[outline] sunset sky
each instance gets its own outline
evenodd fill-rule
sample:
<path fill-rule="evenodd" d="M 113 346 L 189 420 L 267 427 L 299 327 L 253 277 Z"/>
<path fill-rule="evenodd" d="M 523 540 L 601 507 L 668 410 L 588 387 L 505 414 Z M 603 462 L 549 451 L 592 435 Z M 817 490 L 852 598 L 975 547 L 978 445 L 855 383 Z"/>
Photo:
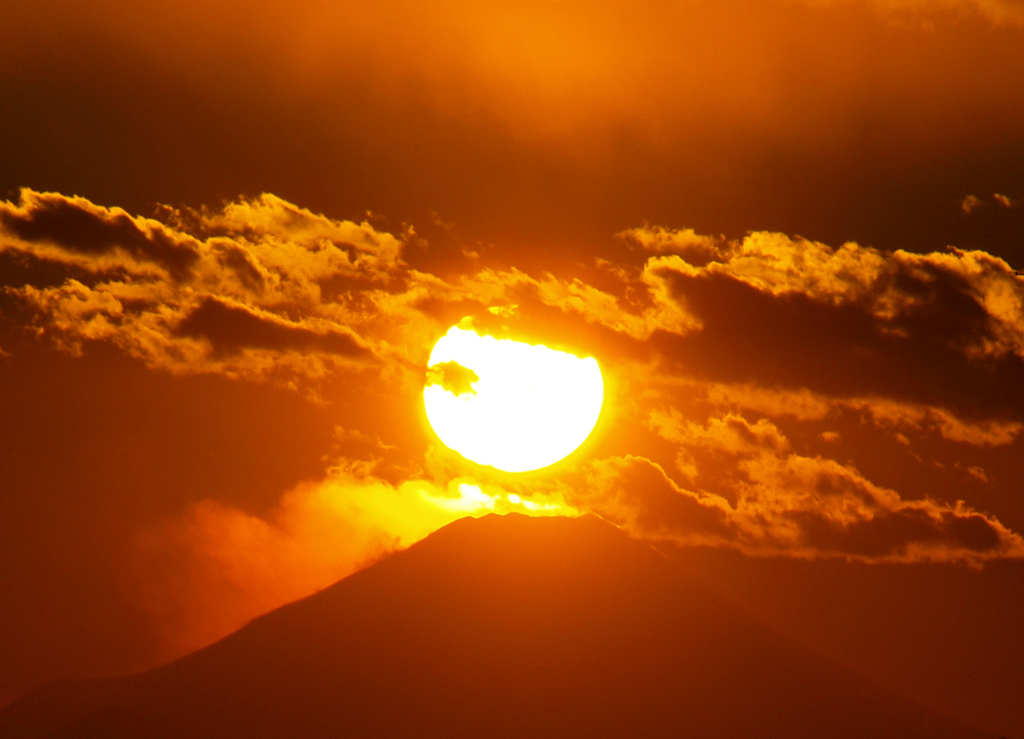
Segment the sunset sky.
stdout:
<path fill-rule="evenodd" d="M 189 0 L 151 2 L 39 0 L 0 9 L 0 706 L 45 680 L 124 674 L 186 654 L 468 513 L 595 513 L 661 549 L 775 629 L 930 707 L 997 734 L 1024 737 L 1024 275 L 1024 8 L 1019 0 L 801 0 L 463 3 Z M 575 454 L 543 471 L 511 475 L 470 463 L 438 442 L 423 412 L 423 388 L 432 346 L 459 321 L 483 334 L 545 345 L 597 360 L 605 379 L 604 409 L 592 435 Z"/>

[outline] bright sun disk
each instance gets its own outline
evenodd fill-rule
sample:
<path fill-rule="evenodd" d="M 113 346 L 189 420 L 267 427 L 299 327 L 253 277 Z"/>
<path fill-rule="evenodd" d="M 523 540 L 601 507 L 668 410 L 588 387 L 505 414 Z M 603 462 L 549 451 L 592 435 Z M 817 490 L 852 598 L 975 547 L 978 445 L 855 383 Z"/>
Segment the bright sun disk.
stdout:
<path fill-rule="evenodd" d="M 598 421 L 603 401 L 603 380 L 597 361 L 538 345 L 480 335 L 471 330 L 454 327 L 437 342 L 430 357 L 427 384 L 423 393 L 427 419 L 443 443 L 472 461 L 510 472 L 521 472 L 544 468 L 566 457 L 584 442 Z"/>

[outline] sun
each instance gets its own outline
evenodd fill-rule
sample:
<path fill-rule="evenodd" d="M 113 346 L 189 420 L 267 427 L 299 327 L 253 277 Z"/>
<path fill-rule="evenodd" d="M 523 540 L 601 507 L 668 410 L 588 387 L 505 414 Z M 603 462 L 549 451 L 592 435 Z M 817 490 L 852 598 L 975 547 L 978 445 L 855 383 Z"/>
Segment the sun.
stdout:
<path fill-rule="evenodd" d="M 427 420 L 443 443 L 471 461 L 509 472 L 524 472 L 549 466 L 569 455 L 587 439 L 597 422 L 603 404 L 604 386 L 601 372 L 595 358 L 584 358 L 543 346 L 486 336 L 455 326 L 437 342 L 431 353 L 424 399 Z"/>

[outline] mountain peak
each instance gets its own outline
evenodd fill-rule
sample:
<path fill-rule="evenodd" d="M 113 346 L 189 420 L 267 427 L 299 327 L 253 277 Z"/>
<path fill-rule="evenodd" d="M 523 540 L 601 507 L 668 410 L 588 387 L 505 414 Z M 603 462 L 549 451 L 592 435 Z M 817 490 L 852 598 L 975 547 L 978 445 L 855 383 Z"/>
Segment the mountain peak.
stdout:
<path fill-rule="evenodd" d="M 667 559 L 599 518 L 533 518 L 511 513 L 457 521 L 410 547 L 313 595 L 265 615 L 219 643 L 156 670 L 117 680 L 49 687 L 0 712 L 0 734 L 14 737 L 163 736 L 332 737 L 340 736 L 439 737 L 649 737 L 689 735 L 705 737 L 985 737 L 900 699 L 772 632 L 681 572 Z"/>

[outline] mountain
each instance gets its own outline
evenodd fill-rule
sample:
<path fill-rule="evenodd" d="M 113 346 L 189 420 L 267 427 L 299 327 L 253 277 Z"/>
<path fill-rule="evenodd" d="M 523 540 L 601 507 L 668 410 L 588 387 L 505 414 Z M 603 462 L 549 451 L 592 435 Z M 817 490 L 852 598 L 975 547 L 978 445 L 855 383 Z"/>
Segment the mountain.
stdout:
<path fill-rule="evenodd" d="M 72 739 L 127 737 L 447 737 L 634 737 L 937 738 L 989 737 L 908 702 L 773 632 L 686 575 L 667 559 L 598 518 L 530 518 L 512 514 L 457 521 L 418 543 L 311 596 L 264 615 L 218 643 L 158 669 L 114 680 L 55 683 L 41 688 L 0 711 L 0 736 Z"/>

